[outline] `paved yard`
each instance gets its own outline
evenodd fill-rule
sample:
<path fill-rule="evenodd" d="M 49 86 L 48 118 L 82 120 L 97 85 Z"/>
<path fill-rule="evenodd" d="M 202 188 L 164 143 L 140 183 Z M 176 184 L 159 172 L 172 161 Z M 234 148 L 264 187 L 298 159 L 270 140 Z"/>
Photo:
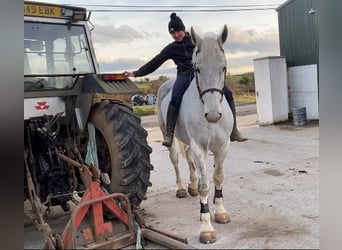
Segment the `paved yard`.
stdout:
<path fill-rule="evenodd" d="M 244 143 L 233 142 L 225 163 L 225 177 L 223 191 L 225 207 L 230 214 L 231 222 L 227 224 L 212 223 L 217 232 L 217 242 L 210 245 L 204 245 L 198 242 L 200 221 L 199 216 L 199 197 L 189 197 L 182 199 L 176 198 L 175 193 L 176 188 L 174 170 L 168 158 L 168 152 L 165 147 L 161 146 L 161 134 L 158 128 L 147 128 L 149 132 L 149 143 L 153 149 L 151 160 L 155 168 L 151 175 L 152 186 L 148 192 L 148 200 L 142 203 L 145 216 L 146 224 L 160 228 L 188 238 L 189 244 L 197 248 L 239 249 L 243 248 L 256 249 L 297 248 L 308 249 L 319 248 L 319 145 L 318 122 L 311 122 L 306 126 L 294 126 L 290 123 L 259 127 L 256 122 L 256 113 L 238 117 L 239 128 L 250 139 Z M 180 163 L 185 183 L 188 183 L 188 172 L 185 159 L 181 159 Z M 212 157 L 210 156 L 207 163 L 209 176 L 212 176 Z M 213 199 L 213 184 L 211 183 L 210 201 Z M 214 214 L 214 205 L 210 202 L 210 210 Z"/>

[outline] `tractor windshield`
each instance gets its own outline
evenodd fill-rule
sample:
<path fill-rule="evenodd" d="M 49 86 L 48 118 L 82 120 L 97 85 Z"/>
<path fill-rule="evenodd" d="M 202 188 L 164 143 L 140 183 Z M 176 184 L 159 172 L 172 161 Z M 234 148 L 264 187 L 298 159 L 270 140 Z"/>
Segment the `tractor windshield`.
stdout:
<path fill-rule="evenodd" d="M 65 24 L 56 24 L 37 22 L 24 22 L 24 66 L 25 90 L 29 91 L 49 89 L 63 89 L 72 88 L 79 75 L 90 74 L 95 73 L 94 62 L 91 55 L 85 29 L 82 25 L 75 25 L 71 23 Z"/>

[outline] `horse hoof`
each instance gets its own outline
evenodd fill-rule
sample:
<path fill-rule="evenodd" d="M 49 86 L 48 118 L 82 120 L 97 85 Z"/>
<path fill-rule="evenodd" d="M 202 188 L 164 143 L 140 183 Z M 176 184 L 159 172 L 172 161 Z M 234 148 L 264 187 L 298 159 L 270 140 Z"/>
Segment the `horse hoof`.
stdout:
<path fill-rule="evenodd" d="M 183 198 L 187 197 L 187 193 L 185 189 L 179 189 L 178 191 L 177 189 L 176 196 L 178 198 Z"/>
<path fill-rule="evenodd" d="M 200 232 L 200 234 L 199 241 L 204 244 L 210 244 L 216 242 L 216 235 L 215 231 L 202 231 L 204 232 Z"/>
<path fill-rule="evenodd" d="M 230 219 L 228 213 L 219 213 L 221 214 L 217 214 L 213 215 L 215 216 L 215 221 L 220 224 L 230 223 L 228 222 L 230 222 Z"/>
<path fill-rule="evenodd" d="M 190 187 L 188 187 L 188 193 L 193 197 L 194 197 L 198 196 L 199 192 L 198 194 L 198 190 Z"/>

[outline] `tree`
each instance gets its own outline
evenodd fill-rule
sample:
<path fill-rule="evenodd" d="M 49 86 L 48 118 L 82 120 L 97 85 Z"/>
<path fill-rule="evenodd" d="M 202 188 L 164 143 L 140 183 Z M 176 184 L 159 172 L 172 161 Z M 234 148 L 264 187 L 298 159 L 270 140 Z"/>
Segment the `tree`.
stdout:
<path fill-rule="evenodd" d="M 248 85 L 250 80 L 247 76 L 243 76 L 239 81 L 240 84 L 248 86 L 246 85 Z"/>
<path fill-rule="evenodd" d="M 158 81 L 163 82 L 167 80 L 168 78 L 165 76 L 159 76 Z"/>

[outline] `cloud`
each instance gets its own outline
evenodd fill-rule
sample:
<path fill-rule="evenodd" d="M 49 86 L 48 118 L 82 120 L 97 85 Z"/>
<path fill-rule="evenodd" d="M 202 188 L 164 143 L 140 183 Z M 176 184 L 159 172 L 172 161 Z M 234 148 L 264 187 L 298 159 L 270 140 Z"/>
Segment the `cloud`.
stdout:
<path fill-rule="evenodd" d="M 100 68 L 101 72 L 108 72 L 119 71 L 123 71 L 136 68 L 143 64 L 145 61 L 141 59 L 137 58 L 120 58 L 112 60 L 103 59 L 99 58 Z"/>
<path fill-rule="evenodd" d="M 108 23 L 106 24 L 98 24 L 93 32 L 94 45 L 97 50 L 97 57 L 100 67 L 100 72 L 107 72 L 131 70 L 135 70 L 144 64 L 149 60 L 165 46 L 170 41 L 170 37 L 154 31 L 140 30 L 128 25 L 122 25 L 118 26 Z M 253 71 L 253 59 L 268 56 L 274 56 L 279 55 L 279 50 L 278 33 L 276 28 L 270 29 L 259 30 L 251 28 L 245 29 L 238 27 L 230 26 L 228 32 L 228 38 L 224 46 L 228 62 L 228 69 L 230 73 L 241 73 L 245 70 L 249 71 Z M 175 72 L 175 66 L 171 60 L 162 65 L 160 69 L 150 75 L 165 75 Z M 216 36 L 222 31 L 219 29 L 215 32 L 205 33 L 202 35 L 212 35 Z M 108 53 L 109 48 L 115 52 Z M 196 32 L 201 33 L 200 27 Z"/>
<path fill-rule="evenodd" d="M 146 58 L 140 58 L 136 57 L 138 58 L 121 58 L 113 59 L 103 58 L 99 58 L 98 60 L 100 67 L 100 71 L 103 72 L 114 72 L 131 71 L 136 70 L 148 61 Z M 176 74 L 176 68 L 172 61 L 166 61 L 157 71 L 156 69 L 155 74 L 162 75 Z"/>
<path fill-rule="evenodd" d="M 97 24 L 93 32 L 93 41 L 94 43 L 104 45 L 114 43 L 112 42 L 119 43 L 126 43 L 131 41 L 135 39 L 143 39 L 144 35 L 133 28 L 127 25 L 117 26 L 112 25 L 114 24 L 107 24 L 105 25 L 101 24 Z"/>
<path fill-rule="evenodd" d="M 170 19 L 170 14 L 173 10 L 169 12 L 153 12 L 149 13 L 131 12 L 97 12 L 93 11 L 90 19 L 95 28 L 92 32 L 92 37 L 97 58 L 102 72 L 105 69 L 111 71 L 116 70 L 137 69 L 155 55 L 166 45 L 172 41 L 167 31 L 167 25 Z M 223 45 L 227 55 L 228 63 L 228 68 L 235 71 L 249 67 L 253 67 L 253 59 L 268 56 L 279 55 L 279 48 L 277 24 L 277 13 L 272 11 L 200 12 L 183 12 L 179 13 L 175 10 L 180 15 L 188 31 L 192 26 L 200 34 L 219 34 L 222 30 L 224 24 L 228 24 L 228 41 Z M 185 1 L 175 0 L 171 1 L 167 0 L 160 0 L 157 5 L 183 5 Z M 169 64 L 165 63 L 155 74 L 162 72 L 169 69 L 175 69 L 174 63 L 170 62 Z M 205 0 L 192 0 L 186 3 L 192 5 L 208 5 L 209 1 Z M 147 0 L 143 4 L 150 5 L 155 5 L 155 1 Z M 103 0 L 100 4 L 112 4 L 113 1 Z M 131 2 L 130 5 L 141 5 L 141 1 Z M 221 1 L 210 1 L 210 4 L 215 5 Z M 125 3 L 126 1 L 116 1 L 116 4 Z M 52 0 L 56 2 L 60 2 L 63 0 Z M 87 0 L 81 3 L 91 3 Z M 51 2 L 48 0 L 41 0 L 45 2 Z"/>
<path fill-rule="evenodd" d="M 274 29 L 262 31 L 258 31 L 254 29 L 244 30 L 234 27 L 230 27 L 228 35 L 228 40 L 224 46 L 224 50 L 234 53 L 241 51 L 259 51 L 260 53 L 269 52 L 276 53 L 279 51 L 278 32 Z"/>
<path fill-rule="evenodd" d="M 277 30 L 275 28 L 263 30 L 253 29 L 248 29 L 246 30 L 239 27 L 230 26 L 228 29 L 228 38 L 226 42 L 223 46 L 226 52 L 230 54 L 234 59 L 240 57 L 238 56 L 244 57 L 248 54 L 252 54 L 256 55 L 262 53 L 267 53 L 278 54 L 279 49 L 278 34 Z M 201 36 L 212 36 L 217 37 L 222 30 L 201 33 L 202 32 L 201 28 L 195 27 L 195 31 Z"/>
<path fill-rule="evenodd" d="M 121 44 L 130 44 L 156 38 L 161 37 L 161 33 L 156 31 L 153 29 L 142 29 L 141 26 L 146 26 L 143 24 L 147 22 L 146 27 L 149 27 L 148 20 L 141 20 L 137 21 L 136 19 L 132 18 L 134 20 L 129 20 L 121 13 L 117 13 L 115 20 L 112 15 L 97 16 L 93 19 L 94 25 L 93 36 L 93 40 L 94 44 L 106 45 Z M 162 36 L 166 36 L 163 33 Z"/>
<path fill-rule="evenodd" d="M 237 74 L 249 71 L 253 71 L 253 59 L 269 56 L 275 56 L 279 55 L 279 46 L 278 33 L 276 29 L 258 30 L 254 29 L 250 29 L 246 30 L 236 27 L 230 27 L 228 33 L 228 39 L 224 45 L 225 50 L 228 64 L 228 71 L 233 74 Z"/>

